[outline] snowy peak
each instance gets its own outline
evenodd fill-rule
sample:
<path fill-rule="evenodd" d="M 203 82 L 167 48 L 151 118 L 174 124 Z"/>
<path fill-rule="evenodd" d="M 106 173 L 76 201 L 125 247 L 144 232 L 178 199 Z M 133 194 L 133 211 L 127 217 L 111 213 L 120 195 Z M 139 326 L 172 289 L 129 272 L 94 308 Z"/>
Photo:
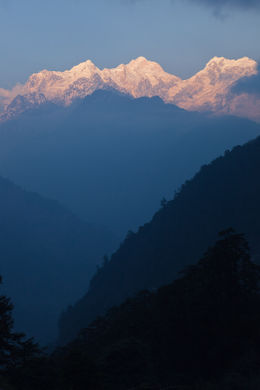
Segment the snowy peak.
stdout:
<path fill-rule="evenodd" d="M 135 59 L 130 62 L 125 66 L 129 72 L 136 73 L 148 78 L 151 77 L 155 77 L 160 78 L 180 80 L 182 80 L 175 76 L 165 72 L 163 68 L 157 63 L 156 62 L 147 60 L 145 57 L 137 57 L 139 58 Z"/>
<path fill-rule="evenodd" d="M 130 61 L 129 65 L 138 64 L 142 64 L 140 65 L 147 63 L 154 63 L 154 62 L 147 60 L 144 56 L 141 56 L 137 57 L 137 58 Z"/>
<path fill-rule="evenodd" d="M 248 57 L 243 57 L 239 59 L 227 59 L 224 57 L 218 57 L 214 56 L 206 65 L 206 68 L 213 66 L 218 66 L 222 68 L 244 67 L 248 67 L 251 64 L 255 64 L 255 61 L 251 59 Z"/>
<path fill-rule="evenodd" d="M 0 88 L 0 104 L 2 113 L 0 119 L 9 118 L 8 110 L 12 110 L 12 118 L 15 114 L 15 107 L 18 103 L 17 113 L 21 112 L 23 105 L 14 100 L 17 95 L 25 96 L 27 102 L 23 107 L 31 106 L 34 100 L 38 106 L 40 101 L 50 101 L 58 104 L 69 105 L 76 99 L 84 97 L 99 89 L 113 88 L 121 92 L 129 94 L 135 98 L 144 96 L 149 97 L 158 96 L 168 103 L 172 103 L 187 110 L 209 111 L 247 116 L 254 119 L 260 120 L 260 101 L 254 101 L 252 110 L 252 98 L 243 94 L 243 101 L 232 93 L 232 87 L 240 78 L 257 74 L 257 62 L 247 57 L 235 60 L 222 57 L 213 57 L 202 70 L 187 80 L 183 80 L 176 76 L 168 73 L 157 63 L 141 56 L 131 61 L 127 64 L 123 64 L 111 69 L 106 68 L 101 70 L 90 59 L 63 72 L 43 70 L 38 73 L 32 74 L 24 85 L 18 85 L 10 91 L 5 90 Z M 32 102 L 28 102 L 29 96 L 33 96 Z"/>
<path fill-rule="evenodd" d="M 156 72 L 161 73 L 159 72 L 164 72 L 161 66 L 157 63 L 152 61 L 148 61 L 145 57 L 139 57 L 135 59 L 129 62 L 130 63 L 126 65 L 129 70 L 143 72 Z"/>
<path fill-rule="evenodd" d="M 183 81 L 177 90 L 172 87 L 169 91 L 169 101 L 187 110 L 208 111 L 213 111 L 219 113 L 230 113 L 235 115 L 239 115 L 239 109 L 230 103 L 237 99 L 231 92 L 232 86 L 240 79 L 247 76 L 251 76 L 257 74 L 257 62 L 247 57 L 236 60 L 232 60 L 221 57 L 215 57 L 206 64 L 205 68 L 193 76 L 189 79 Z M 252 119 L 260 118 L 260 111 L 256 111 L 254 116 L 250 115 Z"/>
<path fill-rule="evenodd" d="M 257 73 L 257 62 L 247 57 L 242 58 L 237 60 L 231 59 L 226 59 L 223 57 L 215 57 L 210 61 L 208 62 L 204 70 L 198 73 L 201 74 L 206 73 L 209 75 L 218 75 L 219 79 L 224 79 L 224 77 L 226 81 L 235 81 L 242 77 L 249 76 L 253 75 Z"/>
<path fill-rule="evenodd" d="M 74 66 L 71 70 L 67 71 L 68 73 L 75 74 L 84 74 L 85 76 L 89 76 L 99 71 L 99 70 L 91 60 L 86 60 L 88 61 L 83 62 L 78 65 Z"/>
<path fill-rule="evenodd" d="M 200 76 L 206 76 L 214 81 L 213 79 L 217 77 L 220 81 L 226 82 L 235 81 L 242 77 L 249 76 L 253 75 L 257 73 L 257 62 L 247 57 L 245 57 L 236 60 L 232 59 L 227 59 L 223 57 L 215 57 L 209 61 L 206 65 L 204 69 L 200 71 L 189 79 L 192 80 L 196 79 Z"/>
<path fill-rule="evenodd" d="M 144 96 L 150 97 L 155 96 L 159 96 L 163 98 L 166 98 L 167 91 L 169 87 L 175 85 L 177 81 L 182 80 L 177 77 L 167 73 L 163 69 L 158 63 L 147 60 L 145 57 L 139 57 L 131 61 L 127 64 L 122 64 L 113 69 L 105 69 L 101 72 L 101 76 L 105 84 L 118 90 L 129 94 L 136 98 Z"/>

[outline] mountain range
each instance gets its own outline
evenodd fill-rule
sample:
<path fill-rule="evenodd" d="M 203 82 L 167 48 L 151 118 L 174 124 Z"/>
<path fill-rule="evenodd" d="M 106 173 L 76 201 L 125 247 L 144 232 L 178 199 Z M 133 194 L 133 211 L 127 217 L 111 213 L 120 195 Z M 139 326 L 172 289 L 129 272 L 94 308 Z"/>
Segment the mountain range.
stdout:
<path fill-rule="evenodd" d="M 33 107 L 48 102 L 68 106 L 76 99 L 83 98 L 97 90 L 111 88 L 136 98 L 159 96 L 164 102 L 174 104 L 187 110 L 200 111 L 211 111 L 215 113 L 236 115 L 260 121 L 260 98 L 243 92 L 235 93 L 232 88 L 238 80 L 258 74 L 257 62 L 247 57 L 235 60 L 222 57 L 214 57 L 206 64 L 205 68 L 193 76 L 185 80 L 164 71 L 160 65 L 143 57 L 139 57 L 126 64 L 122 64 L 115 68 L 101 70 L 89 60 L 62 72 L 44 70 L 38 73 L 32 74 L 24 85 L 18 84 L 11 90 L 0 89 L 1 114 L 0 120 L 5 121 Z"/>
<path fill-rule="evenodd" d="M 163 197 L 170 199 L 183 182 L 194 175 L 201 165 L 209 162 L 228 149 L 254 138 L 260 134 L 260 125 L 246 119 L 229 116 L 213 117 L 204 113 L 190 112 L 171 104 L 166 104 L 158 97 L 133 98 L 114 90 L 100 90 L 65 107 L 49 102 L 30 109 L 16 117 L 0 125 L 0 173 L 11 180 L 27 189 L 58 200 L 82 218 L 98 226 L 105 226 L 114 233 L 119 239 L 123 239 L 129 229 L 134 229 L 150 219 L 159 206 Z"/>
<path fill-rule="evenodd" d="M 0 240 L 1 268 L 7 293 L 15 302 L 17 326 L 42 341 L 49 340 L 55 332 L 56 321 L 62 308 L 73 302 L 87 291 L 89 281 L 104 254 L 110 254 L 128 232 L 150 220 L 162 200 L 161 216 L 171 203 L 162 198 L 171 199 L 183 182 L 193 176 L 200 167 L 226 151 L 225 160 L 229 154 L 228 150 L 260 135 L 260 126 L 257 122 L 259 113 L 257 97 L 248 115 L 247 105 L 253 97 L 243 93 L 236 94 L 233 88 L 238 81 L 257 74 L 257 63 L 249 58 L 230 60 L 214 57 L 199 74 L 187 80 L 168 74 L 157 64 L 141 57 L 117 68 L 100 70 L 90 60 L 64 72 L 43 71 L 30 77 L 26 84 L 17 86 L 12 91 L 0 90 L 2 108 L 0 128 L 0 174 L 23 187 L 26 191 L 5 180 L 0 179 L 2 236 Z M 68 340 L 79 328 L 111 305 L 144 287 L 152 288 L 169 281 L 179 269 L 169 263 L 169 256 L 176 257 L 181 268 L 188 260 L 189 250 L 183 254 L 180 245 L 185 242 L 184 230 L 190 238 L 196 228 L 186 229 L 190 219 L 196 222 L 199 218 L 207 228 L 207 220 L 196 214 L 193 219 L 193 206 L 203 214 L 209 200 L 192 189 L 188 204 L 180 202 L 180 211 L 168 222 L 167 229 L 160 225 L 153 236 L 130 233 L 110 261 L 93 279 L 87 296 L 63 315 L 61 323 L 61 340 Z M 196 246 L 191 240 L 190 249 L 194 251 L 193 259 L 211 242 L 203 226 L 204 235 Z M 157 244 L 165 249 L 161 259 L 168 264 L 160 269 L 156 262 Z M 203 186 L 211 186 L 215 192 L 224 185 L 216 175 L 217 188 L 206 180 Z M 226 224 L 220 219 L 218 224 L 212 223 L 212 236 Z M 156 215 L 151 222 L 141 231 L 145 232 L 155 225 Z M 132 248 L 133 237 L 137 237 L 137 245 L 142 254 Z M 208 216 L 214 222 L 215 214 L 206 210 Z M 230 181 L 234 179 L 239 173 L 231 171 Z M 49 319 L 43 331 L 41 324 L 45 318 Z M 255 121 L 235 116 L 250 116 Z M 213 199 L 222 216 L 221 206 Z M 63 206 L 46 198 L 57 199 Z M 177 246 L 171 247 L 173 236 Z M 150 239 L 153 243 L 148 251 Z M 118 287 L 115 291 L 111 284 Z M 31 192 L 38 192 L 42 197 Z M 204 187 L 199 190 L 203 194 Z"/>

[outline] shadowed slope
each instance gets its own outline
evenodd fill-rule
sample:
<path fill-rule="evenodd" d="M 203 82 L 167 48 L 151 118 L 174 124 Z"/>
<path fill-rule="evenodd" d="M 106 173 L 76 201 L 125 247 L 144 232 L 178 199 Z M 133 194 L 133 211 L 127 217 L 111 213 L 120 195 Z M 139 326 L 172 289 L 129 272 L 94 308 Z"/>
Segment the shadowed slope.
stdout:
<path fill-rule="evenodd" d="M 102 314 L 110 307 L 142 289 L 152 289 L 173 280 L 180 270 L 196 258 L 200 257 L 205 247 L 211 244 L 218 231 L 230 226 L 239 231 L 244 231 L 249 240 L 255 260 L 259 262 L 260 252 L 259 240 L 260 230 L 260 184 L 259 180 L 260 164 L 260 137 L 244 146 L 238 147 L 204 167 L 200 171 L 192 180 L 183 185 L 180 191 L 173 200 L 163 205 L 160 211 L 156 213 L 151 222 L 141 227 L 137 233 L 129 233 L 122 245 L 107 264 L 93 278 L 88 292 L 74 307 L 69 309 L 61 318 L 60 327 L 60 337 L 63 342 L 72 337 L 98 315 Z"/>

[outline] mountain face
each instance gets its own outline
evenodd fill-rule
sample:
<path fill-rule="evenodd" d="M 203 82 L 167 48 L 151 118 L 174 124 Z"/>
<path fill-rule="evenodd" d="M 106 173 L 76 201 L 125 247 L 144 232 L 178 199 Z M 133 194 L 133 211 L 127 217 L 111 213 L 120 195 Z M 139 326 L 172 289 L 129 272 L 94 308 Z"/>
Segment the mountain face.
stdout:
<path fill-rule="evenodd" d="M 74 337 L 79 330 L 87 326 L 89 322 L 105 312 L 109 308 L 120 303 L 125 299 L 141 290 L 148 289 L 155 289 L 164 284 L 169 283 L 177 277 L 179 271 L 183 269 L 195 259 L 201 257 L 206 247 L 211 245 L 219 231 L 232 227 L 239 232 L 244 232 L 250 243 L 254 260 L 260 263 L 260 207 L 259 203 L 260 191 L 259 173 L 260 169 L 260 138 L 243 146 L 239 146 L 207 165 L 203 166 L 193 179 L 185 183 L 172 201 L 163 203 L 162 207 L 154 216 L 151 222 L 139 228 L 137 233 L 129 233 L 125 240 L 104 266 L 92 279 L 88 292 L 75 306 L 70 308 L 63 315 L 60 322 L 60 341 L 65 342 Z"/>
<path fill-rule="evenodd" d="M 238 95 L 231 92 L 233 85 L 241 78 L 257 74 L 257 63 L 253 60 L 246 57 L 236 60 L 231 60 L 220 57 L 215 57 L 209 61 L 205 68 L 189 79 L 183 80 L 164 71 L 160 65 L 143 57 L 139 57 L 128 64 L 122 64 L 115 68 L 100 70 L 89 60 L 63 72 L 44 70 L 30 76 L 27 82 L 23 85 L 18 85 L 10 91 L 0 89 L 0 96 L 2 103 L 2 113 L 0 117 L 2 121 L 7 120 L 21 113 L 21 100 L 23 96 L 24 111 L 34 100 L 36 105 L 45 100 L 67 106 L 71 104 L 75 99 L 83 98 L 99 89 L 111 88 L 130 95 L 135 98 L 159 96 L 165 102 L 174 104 L 187 110 L 204 111 L 210 111 L 247 117 L 256 120 L 260 120 L 260 100 L 255 97 L 252 111 L 252 97 L 244 93 Z"/>
<path fill-rule="evenodd" d="M 43 94 L 38 94 L 34 92 L 24 95 L 17 95 L 8 106 L 8 109 L 3 112 L 1 116 L 2 121 L 4 122 L 8 120 L 18 116 L 24 112 L 34 109 L 36 109 L 42 105 L 45 105 L 47 102 L 47 100 Z"/>
<path fill-rule="evenodd" d="M 68 107 L 62 107 L 48 102 L 26 112 L 15 119 L 7 121 L 0 126 L 0 173 L 27 189 L 60 201 L 80 216 L 98 226 L 106 226 L 122 240 L 129 229 L 134 229 L 150 219 L 159 206 L 163 197 L 170 199 L 174 193 L 185 180 L 193 176 L 202 164 L 207 163 L 235 145 L 244 143 L 260 134 L 260 126 L 254 122 L 229 116 L 213 118 L 205 114 L 188 112 L 171 104 L 165 104 L 159 97 L 134 99 L 127 95 L 123 95 L 115 91 L 100 90 L 85 98 L 76 101 Z"/>
<path fill-rule="evenodd" d="M 86 288 L 90 278 L 104 253 L 112 248 L 112 237 L 105 231 L 90 226 L 83 222 L 55 201 L 46 199 L 34 193 L 27 192 L 16 186 L 6 179 L 0 178 L 0 274 L 3 278 L 3 284 L 1 288 L 11 299 L 15 307 L 15 325 L 17 330 L 26 332 L 30 336 L 35 336 L 37 340 L 44 343 L 54 340 L 56 336 L 58 314 L 69 302 L 73 302 Z"/>

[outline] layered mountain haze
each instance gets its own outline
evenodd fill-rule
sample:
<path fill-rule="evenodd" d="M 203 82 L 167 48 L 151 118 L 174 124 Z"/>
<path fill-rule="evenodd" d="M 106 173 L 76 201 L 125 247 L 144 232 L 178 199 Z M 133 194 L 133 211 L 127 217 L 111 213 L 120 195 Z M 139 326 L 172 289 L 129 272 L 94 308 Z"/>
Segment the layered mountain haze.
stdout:
<path fill-rule="evenodd" d="M 171 104 L 166 104 L 158 97 L 149 98 L 145 97 L 135 99 L 128 95 L 122 94 L 114 90 L 99 90 L 67 107 L 59 106 L 50 102 L 38 105 L 36 109 L 29 109 L 18 117 L 0 124 L 0 173 L 27 189 L 60 201 L 78 215 L 98 226 L 106 226 L 122 240 L 129 229 L 134 229 L 152 217 L 163 197 L 171 198 L 175 190 L 188 178 L 192 177 L 202 164 L 207 163 L 226 150 L 254 138 L 260 134 L 260 124 L 248 120 L 230 116 L 214 118 L 206 114 L 186 111 Z M 26 104 L 23 97 L 17 97 L 20 107 Z"/>
<path fill-rule="evenodd" d="M 158 63 L 150 61 L 143 57 L 139 57 L 128 64 L 122 64 L 115 68 L 101 70 L 89 60 L 62 72 L 44 70 L 38 73 L 32 74 L 24 85 L 17 85 L 11 91 L 0 89 L 0 101 L 2 113 L 0 117 L 2 121 L 7 120 L 28 109 L 34 103 L 38 105 L 46 100 L 56 104 L 68 106 L 76 99 L 83 98 L 97 90 L 111 88 L 130 95 L 135 98 L 159 96 L 165 102 L 174 104 L 187 110 L 204 111 L 210 111 L 247 117 L 254 120 L 260 120 L 260 99 L 255 97 L 253 102 L 249 94 L 242 93 L 238 95 L 232 92 L 232 88 L 239 79 L 257 74 L 257 62 L 247 57 L 236 60 L 225 59 L 224 57 L 215 57 L 209 61 L 205 68 L 187 80 L 182 79 L 166 72 Z M 21 110 L 21 99 L 24 104 Z"/>

